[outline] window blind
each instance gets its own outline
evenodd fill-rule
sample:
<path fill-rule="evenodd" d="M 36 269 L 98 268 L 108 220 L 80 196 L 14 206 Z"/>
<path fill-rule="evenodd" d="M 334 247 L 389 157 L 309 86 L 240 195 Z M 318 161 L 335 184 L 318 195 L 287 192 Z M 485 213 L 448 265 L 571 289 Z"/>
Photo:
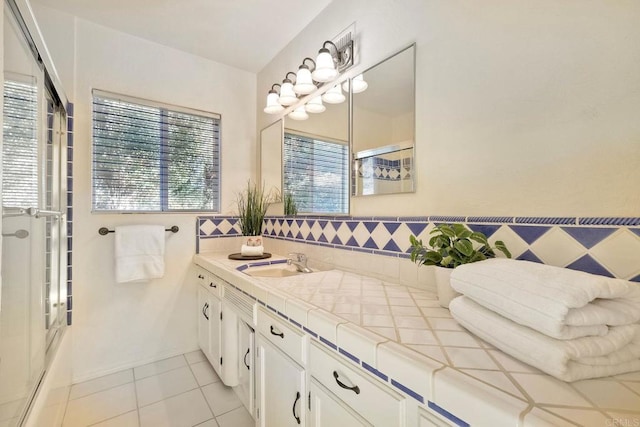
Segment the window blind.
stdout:
<path fill-rule="evenodd" d="M 335 213 L 344 214 L 348 213 L 348 145 L 320 139 L 314 137 L 285 132 L 284 137 L 284 192 L 292 195 L 299 212 L 314 213 Z"/>
<path fill-rule="evenodd" d="M 220 187 L 220 116 L 203 114 L 129 98 L 113 96 L 94 91 L 93 104 L 93 211 L 157 212 L 172 211 L 218 211 Z"/>
<path fill-rule="evenodd" d="M 2 206 L 7 207 L 38 207 L 38 130 L 41 126 L 38 122 L 37 87 L 33 84 L 8 80 L 4 81 L 3 113 L 4 122 L 3 131 L 3 147 Z"/>

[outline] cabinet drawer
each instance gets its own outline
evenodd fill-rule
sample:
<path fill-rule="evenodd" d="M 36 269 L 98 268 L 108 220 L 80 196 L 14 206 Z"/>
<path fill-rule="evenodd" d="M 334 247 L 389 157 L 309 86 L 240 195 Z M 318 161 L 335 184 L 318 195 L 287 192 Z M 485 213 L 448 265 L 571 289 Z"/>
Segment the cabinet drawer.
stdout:
<path fill-rule="evenodd" d="M 372 379 L 366 378 L 369 376 L 366 372 L 355 369 L 320 347 L 317 343 L 311 342 L 308 369 L 311 375 L 352 409 L 374 425 L 389 426 L 405 426 L 406 420 L 404 397 L 398 393 Z"/>
<path fill-rule="evenodd" d="M 303 366 L 305 365 L 304 351 L 305 339 L 304 334 L 290 326 L 285 322 L 269 314 L 261 307 L 258 311 L 258 329 L 262 335 L 298 363 Z"/>
<path fill-rule="evenodd" d="M 196 265 L 194 271 L 195 269 L 194 276 L 195 280 L 198 285 L 205 286 L 209 283 L 207 283 L 209 273 L 204 269 L 201 267 Z"/>

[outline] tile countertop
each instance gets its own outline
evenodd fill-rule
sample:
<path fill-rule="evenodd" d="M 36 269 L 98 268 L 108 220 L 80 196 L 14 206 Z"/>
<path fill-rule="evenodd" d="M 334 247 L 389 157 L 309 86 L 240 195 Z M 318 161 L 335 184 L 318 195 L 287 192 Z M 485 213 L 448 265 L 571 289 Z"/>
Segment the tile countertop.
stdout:
<path fill-rule="evenodd" d="M 281 278 L 250 277 L 237 269 L 257 262 L 235 261 L 229 260 L 226 253 L 205 253 L 194 256 L 194 262 L 250 295 L 334 350 L 430 408 L 461 425 L 524 426 L 640 426 L 640 371 L 611 377 L 568 383 L 558 380 L 505 354 L 462 328 L 451 316 L 448 310 L 439 306 L 436 295 L 430 292 L 338 270 L 332 270 Z M 283 257 L 275 256 L 266 261 L 282 263 Z"/>

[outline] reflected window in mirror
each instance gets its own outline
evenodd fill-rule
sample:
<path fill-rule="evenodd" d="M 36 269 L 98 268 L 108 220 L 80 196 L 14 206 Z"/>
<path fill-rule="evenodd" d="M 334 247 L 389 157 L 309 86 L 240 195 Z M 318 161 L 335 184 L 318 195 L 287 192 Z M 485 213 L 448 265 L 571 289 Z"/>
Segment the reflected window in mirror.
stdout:
<path fill-rule="evenodd" d="M 284 137 L 284 194 L 291 196 L 299 213 L 342 214 L 348 214 L 349 198 L 348 182 L 349 176 L 349 154 L 347 142 L 330 140 L 325 137 L 312 136 L 285 130 Z"/>
<path fill-rule="evenodd" d="M 353 81 L 354 88 L 353 99 L 353 135 L 352 148 L 354 165 L 353 172 L 353 195 L 360 196 L 411 192 L 415 191 L 414 177 L 415 125 L 415 44 L 363 72 L 362 77 L 356 76 L 367 82 L 366 90 L 356 93 L 355 89 L 357 81 Z"/>

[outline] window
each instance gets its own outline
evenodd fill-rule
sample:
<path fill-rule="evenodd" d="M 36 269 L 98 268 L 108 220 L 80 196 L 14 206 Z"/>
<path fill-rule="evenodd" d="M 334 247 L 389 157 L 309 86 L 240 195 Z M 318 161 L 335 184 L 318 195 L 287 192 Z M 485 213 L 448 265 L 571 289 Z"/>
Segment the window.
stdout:
<path fill-rule="evenodd" d="M 38 140 L 37 133 L 39 128 L 38 119 L 38 89 L 36 84 L 18 80 L 4 80 L 4 119 L 2 152 L 3 150 L 2 166 L 4 172 L 2 178 L 2 206 L 7 207 L 22 207 L 39 207 L 38 192 Z"/>
<path fill-rule="evenodd" d="M 335 213 L 344 214 L 348 213 L 349 200 L 348 195 L 348 146 L 342 142 L 329 141 L 306 135 L 284 132 L 284 192 L 292 195 L 299 212 L 314 213 Z"/>
<path fill-rule="evenodd" d="M 220 116 L 206 113 L 158 104 L 152 102 L 94 91 L 93 96 L 93 211 L 155 212 L 178 211 L 218 211 L 220 187 L 219 170 L 220 144 Z"/>

